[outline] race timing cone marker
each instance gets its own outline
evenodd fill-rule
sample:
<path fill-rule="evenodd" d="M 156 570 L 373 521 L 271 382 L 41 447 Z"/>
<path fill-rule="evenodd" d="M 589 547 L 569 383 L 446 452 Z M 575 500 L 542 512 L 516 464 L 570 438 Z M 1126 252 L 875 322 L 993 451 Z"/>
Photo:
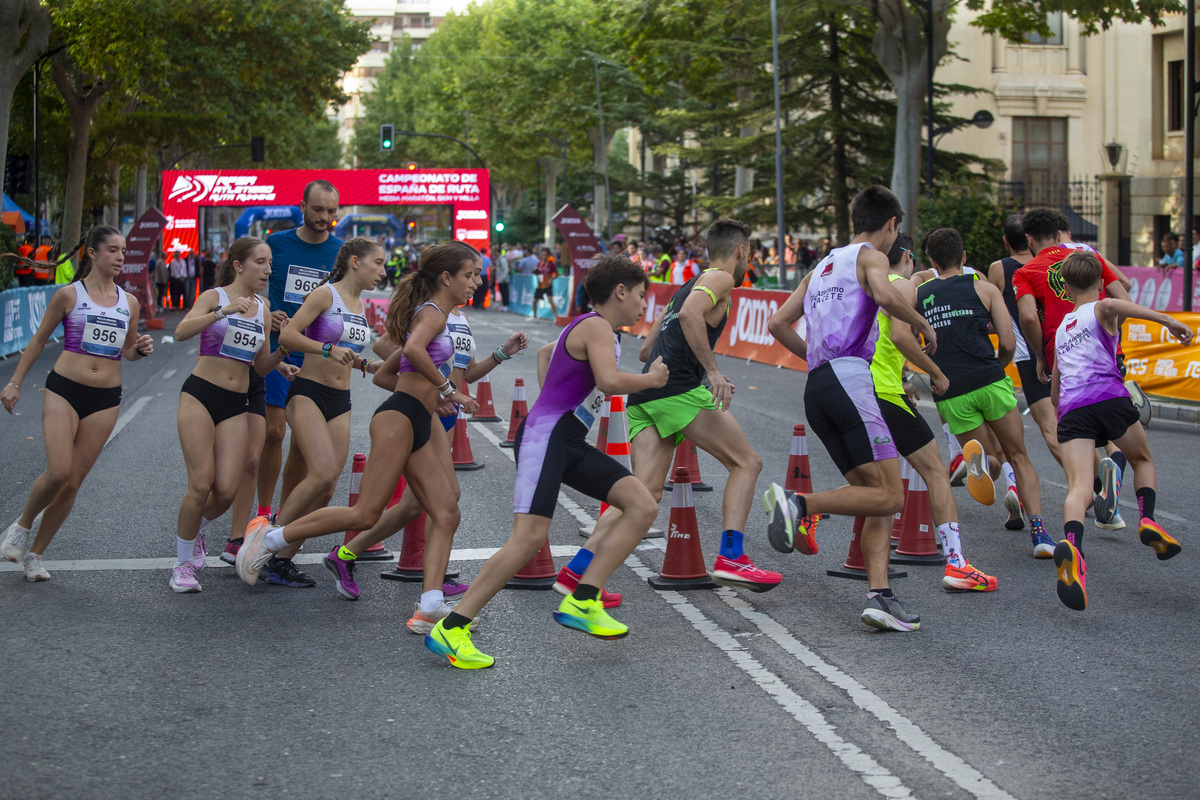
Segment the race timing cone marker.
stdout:
<path fill-rule="evenodd" d="M 803 494 L 812 494 L 813 490 L 805 426 L 801 424 L 794 425 L 784 489 Z"/>
<path fill-rule="evenodd" d="M 547 590 L 552 588 L 556 581 L 558 573 L 553 561 L 549 539 L 547 533 L 546 541 L 538 551 L 504 587 L 511 589 L 540 590 Z"/>
<path fill-rule="evenodd" d="M 669 529 L 663 566 L 660 574 L 647 579 L 650 586 L 657 590 L 711 589 L 717 586 L 707 571 L 700 543 L 690 476 L 686 467 L 678 467 L 674 474 Z"/>
<path fill-rule="evenodd" d="M 697 447 L 687 439 L 682 439 L 675 451 L 672 467 L 667 480 L 664 484 L 664 490 L 670 490 L 674 487 L 671 476 L 678 467 L 686 467 L 691 477 L 693 492 L 706 492 L 713 491 L 713 487 L 703 482 L 700 475 Z"/>
<path fill-rule="evenodd" d="M 855 516 L 852 529 L 852 537 L 847 558 L 841 568 L 826 569 L 828 576 L 867 581 L 867 575 L 866 568 L 861 546 L 861 537 L 865 518 Z M 907 571 L 897 570 L 889 567 L 888 574 L 889 580 L 907 577 Z"/>
<path fill-rule="evenodd" d="M 479 407 L 471 417 L 471 421 L 482 422 L 498 422 L 502 419 L 496 414 L 489 376 L 485 375 L 478 382 L 477 394 L 476 399 Z"/>
<path fill-rule="evenodd" d="M 424 578 L 423 561 L 423 554 L 425 546 L 425 530 L 426 514 L 422 513 L 417 519 L 405 526 L 402 532 L 402 542 L 398 562 L 395 569 L 383 572 L 380 576 L 382 579 L 406 582 L 422 582 Z M 406 480 L 402 475 L 388 504 L 389 508 L 399 502 L 406 488 Z M 447 572 L 446 578 L 457 578 L 459 574 L 457 571 Z"/>
<path fill-rule="evenodd" d="M 605 394 L 601 410 L 601 414 L 598 426 L 597 442 L 595 446 L 597 450 L 603 453 L 607 453 L 608 432 L 610 420 L 612 396 Z"/>
<path fill-rule="evenodd" d="M 909 482 L 904 504 L 901 537 L 891 561 L 900 564 L 944 566 L 945 560 L 939 553 L 936 535 L 932 518 L 927 486 L 921 476 L 913 469 Z"/>
<path fill-rule="evenodd" d="M 909 482 L 912 469 L 906 460 L 902 459 L 900 461 L 903 496 L 906 504 L 907 503 Z M 902 530 L 902 521 L 904 508 L 894 515 L 891 533 L 892 546 L 894 547 L 900 538 Z"/>
<path fill-rule="evenodd" d="M 456 471 L 472 471 L 482 469 L 485 465 L 474 460 L 468 434 L 466 413 L 459 407 L 458 416 L 455 424 L 451 448 L 453 465 Z"/>
<path fill-rule="evenodd" d="M 515 447 L 516 435 L 521 423 L 528 414 L 528 410 L 525 391 L 525 386 L 523 378 L 518 377 L 515 382 L 513 394 L 513 401 L 508 433 L 505 441 L 501 443 L 501 447 L 510 448 Z"/>
<path fill-rule="evenodd" d="M 356 505 L 359 495 L 362 474 L 367 460 L 366 454 L 357 453 L 353 455 L 349 499 L 349 506 Z M 384 547 L 381 541 L 369 547 L 365 552 L 358 556 L 357 561 L 389 561 L 396 556 Z M 361 532 L 359 531 L 346 531 L 343 544 L 346 545 Z"/>

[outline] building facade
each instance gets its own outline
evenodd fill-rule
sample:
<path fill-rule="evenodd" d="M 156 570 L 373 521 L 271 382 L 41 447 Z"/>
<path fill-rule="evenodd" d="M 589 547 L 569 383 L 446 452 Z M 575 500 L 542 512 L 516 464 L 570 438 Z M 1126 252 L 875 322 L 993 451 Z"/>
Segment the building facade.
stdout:
<path fill-rule="evenodd" d="M 962 10 L 951 29 L 950 43 L 958 58 L 945 60 L 936 73 L 937 82 L 975 85 L 988 93 L 953 97 L 953 113 L 968 118 L 980 110 L 991 111 L 996 121 L 988 128 L 969 127 L 948 134 L 937 146 L 1000 161 L 1004 166 L 1004 190 L 1030 206 L 1043 204 L 1069 208 L 1073 225 L 1099 240 L 1105 227 L 1102 214 L 1124 213 L 1129 265 L 1152 266 L 1160 255 L 1159 242 L 1167 230 L 1179 232 L 1186 248 L 1188 226 L 1183 219 L 1184 15 L 1171 15 L 1161 27 L 1120 23 L 1091 37 L 1083 36 L 1079 24 L 1065 15 L 1050 16 L 1051 37 L 1031 37 L 1027 43 L 1014 45 L 970 25 L 973 13 Z M 1100 175 L 1128 175 L 1119 193 L 1106 200 Z M 1117 258 L 1115 241 L 1106 242 L 1110 258 Z"/>

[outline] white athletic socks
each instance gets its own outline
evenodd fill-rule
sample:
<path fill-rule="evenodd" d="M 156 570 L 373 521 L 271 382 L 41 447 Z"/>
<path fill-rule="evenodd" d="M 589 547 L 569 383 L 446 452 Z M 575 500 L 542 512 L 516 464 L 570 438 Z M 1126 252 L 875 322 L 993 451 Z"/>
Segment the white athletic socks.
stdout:
<path fill-rule="evenodd" d="M 204 532 L 211 523 L 215 521 L 202 517 L 198 530 L 200 532 Z"/>
<path fill-rule="evenodd" d="M 956 457 L 962 454 L 962 449 L 956 437 L 949 432 L 948 423 L 944 423 L 942 427 L 948 442 L 950 457 L 951 462 Z"/>
<path fill-rule="evenodd" d="M 959 526 L 957 522 L 949 522 L 936 527 L 942 543 L 944 556 L 949 565 L 957 567 L 965 567 L 966 561 L 962 554 L 961 549 Z"/>
<path fill-rule="evenodd" d="M 185 564 L 191 561 L 194 547 L 194 540 L 187 540 L 177 537 L 177 561 L 181 564 Z"/>
<path fill-rule="evenodd" d="M 444 593 L 439 589 L 421 593 L 420 602 L 420 607 L 423 612 L 428 613 L 434 612 L 444 602 Z"/>
<path fill-rule="evenodd" d="M 277 552 L 287 544 L 284 538 L 284 528 L 278 527 L 272 529 L 267 532 L 264 538 L 267 549 L 273 552 Z"/>
<path fill-rule="evenodd" d="M 1001 466 L 1001 473 L 1005 483 L 1005 492 L 1007 492 L 1009 488 L 1016 488 L 1015 474 L 1009 462 L 1004 462 Z"/>

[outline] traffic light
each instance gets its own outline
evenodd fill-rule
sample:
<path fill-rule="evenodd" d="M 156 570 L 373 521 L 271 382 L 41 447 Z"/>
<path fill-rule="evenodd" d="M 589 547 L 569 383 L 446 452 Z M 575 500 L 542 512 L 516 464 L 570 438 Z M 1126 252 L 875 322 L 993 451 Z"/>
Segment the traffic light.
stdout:
<path fill-rule="evenodd" d="M 394 125 L 390 124 L 380 124 L 380 151 L 392 152 L 394 148 Z"/>
<path fill-rule="evenodd" d="M 496 233 L 502 233 L 505 229 L 505 223 L 501 220 L 497 220 L 494 226 Z"/>
<path fill-rule="evenodd" d="M 31 190 L 31 161 L 28 155 L 8 153 L 6 157 L 5 172 L 5 192 L 12 194 L 28 194 Z"/>
<path fill-rule="evenodd" d="M 250 141 L 251 159 L 252 163 L 260 163 L 264 162 L 264 137 L 252 137 Z"/>
<path fill-rule="evenodd" d="M 417 163 L 413 161 L 408 161 L 405 168 L 409 171 L 417 171 L 418 167 Z"/>
<path fill-rule="evenodd" d="M 417 228 L 417 224 L 415 220 L 408 220 L 406 224 L 409 231 L 413 231 Z"/>

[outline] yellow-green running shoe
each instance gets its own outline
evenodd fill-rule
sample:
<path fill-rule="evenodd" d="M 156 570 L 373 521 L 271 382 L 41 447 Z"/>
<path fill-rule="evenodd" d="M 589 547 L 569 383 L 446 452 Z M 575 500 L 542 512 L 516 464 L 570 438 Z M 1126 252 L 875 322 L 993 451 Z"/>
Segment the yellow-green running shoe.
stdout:
<path fill-rule="evenodd" d="M 628 627 L 611 617 L 604 608 L 599 598 L 584 601 L 568 596 L 562 600 L 558 609 L 553 615 L 555 620 L 563 626 L 576 629 L 597 638 L 606 639 L 617 639 L 626 636 L 629 631 Z"/>
<path fill-rule="evenodd" d="M 459 628 L 446 628 L 443 620 L 439 620 L 430 632 L 425 635 L 425 644 L 428 649 L 437 654 L 446 656 L 453 666 L 463 669 L 478 669 L 492 667 L 495 662 L 494 658 L 475 649 L 470 638 L 470 625 Z"/>

